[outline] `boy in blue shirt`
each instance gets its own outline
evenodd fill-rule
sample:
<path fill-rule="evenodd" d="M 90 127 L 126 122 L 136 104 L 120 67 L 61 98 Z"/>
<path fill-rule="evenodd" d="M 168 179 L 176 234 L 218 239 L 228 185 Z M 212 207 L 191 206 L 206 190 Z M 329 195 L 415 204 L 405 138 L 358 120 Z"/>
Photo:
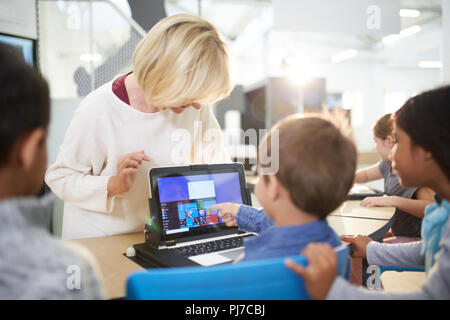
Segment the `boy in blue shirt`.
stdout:
<path fill-rule="evenodd" d="M 356 165 L 356 149 L 353 142 L 347 137 L 331 122 L 319 116 L 309 116 L 293 115 L 276 124 L 262 140 L 259 147 L 258 182 L 255 188 L 255 193 L 264 210 L 258 210 L 252 207 L 230 203 L 218 204 L 210 208 L 220 210 L 219 215 L 227 226 L 237 226 L 244 231 L 255 232 L 260 235 L 249 239 L 244 243 L 245 251 L 244 260 L 250 260 L 279 257 L 297 254 L 310 242 L 329 243 L 333 248 L 341 244 L 340 238 L 328 224 L 325 218 L 345 200 L 353 182 Z M 271 163 L 270 167 L 262 165 L 261 156 L 266 149 L 271 158 L 278 159 L 278 163 Z M 279 151 L 279 157 L 272 157 Z"/>

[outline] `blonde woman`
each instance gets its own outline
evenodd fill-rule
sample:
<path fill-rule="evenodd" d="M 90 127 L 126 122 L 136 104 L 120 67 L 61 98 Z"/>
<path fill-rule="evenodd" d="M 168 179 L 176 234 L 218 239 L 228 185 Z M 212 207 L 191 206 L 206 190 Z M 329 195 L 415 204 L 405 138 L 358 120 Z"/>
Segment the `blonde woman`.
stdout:
<path fill-rule="evenodd" d="M 122 76 L 102 86 L 87 96 L 76 110 L 55 163 L 48 168 L 45 179 L 52 191 L 65 201 L 62 235 L 63 239 L 94 237 L 142 231 L 144 227 L 144 217 L 148 216 L 148 204 L 149 192 L 147 173 L 151 167 L 167 165 L 179 165 L 191 163 L 231 162 L 223 143 L 220 128 L 208 105 L 228 96 L 232 88 L 230 79 L 227 49 L 217 30 L 212 24 L 197 16 L 183 14 L 167 17 L 154 26 L 138 45 L 133 56 L 133 71 Z"/>

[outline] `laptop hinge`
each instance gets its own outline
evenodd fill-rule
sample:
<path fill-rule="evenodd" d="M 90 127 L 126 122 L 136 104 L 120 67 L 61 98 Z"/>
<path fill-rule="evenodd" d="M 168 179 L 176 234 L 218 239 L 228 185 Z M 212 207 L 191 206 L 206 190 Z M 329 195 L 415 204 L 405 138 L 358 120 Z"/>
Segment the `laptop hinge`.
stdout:
<path fill-rule="evenodd" d="M 159 246 L 161 241 L 160 239 L 161 237 L 159 231 L 155 228 L 153 228 L 147 224 L 145 224 L 144 237 L 145 235 L 145 241 L 147 244 L 155 249 L 158 249 Z"/>
<path fill-rule="evenodd" d="M 169 247 L 174 246 L 176 245 L 176 241 L 174 240 L 167 240 L 165 243 L 166 246 Z"/>

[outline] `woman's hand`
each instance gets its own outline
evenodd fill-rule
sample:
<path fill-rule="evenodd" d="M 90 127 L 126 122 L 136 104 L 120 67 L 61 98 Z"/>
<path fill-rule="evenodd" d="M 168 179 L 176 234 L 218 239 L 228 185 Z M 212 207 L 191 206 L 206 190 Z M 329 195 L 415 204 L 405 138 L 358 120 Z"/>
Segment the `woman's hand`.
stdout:
<path fill-rule="evenodd" d="M 308 267 L 303 267 L 299 265 L 292 260 L 288 258 L 285 261 L 285 265 L 290 269 L 303 278 L 306 287 L 309 294 L 312 299 L 325 299 L 332 285 L 337 274 L 337 255 L 333 248 L 330 245 L 322 243 L 311 243 L 300 253 L 308 259 Z"/>
<path fill-rule="evenodd" d="M 108 198 L 122 193 L 128 192 L 131 188 L 135 179 L 138 168 L 142 163 L 142 161 L 150 161 L 150 159 L 143 151 L 139 151 L 141 152 L 136 152 L 125 155 L 119 158 L 117 166 L 117 175 L 110 178 L 108 182 Z"/>
<path fill-rule="evenodd" d="M 366 249 L 369 242 L 373 241 L 370 237 L 361 235 L 356 236 L 348 235 L 342 235 L 341 237 L 341 241 L 349 243 L 353 245 L 354 250 L 351 256 L 351 257 L 356 258 L 366 258 Z"/>
<path fill-rule="evenodd" d="M 381 196 L 379 197 L 367 197 L 363 200 L 361 201 L 360 205 L 364 207 L 378 207 L 376 206 L 383 207 L 396 207 L 397 205 L 397 197 L 395 196 Z"/>
<path fill-rule="evenodd" d="M 230 203 L 224 203 L 216 204 L 211 206 L 210 209 L 217 210 L 219 210 L 219 217 L 222 218 L 222 222 L 223 222 L 229 227 L 233 226 L 237 226 L 236 217 L 238 211 L 240 207 L 240 205 L 238 204 L 232 203 L 228 202 Z"/>

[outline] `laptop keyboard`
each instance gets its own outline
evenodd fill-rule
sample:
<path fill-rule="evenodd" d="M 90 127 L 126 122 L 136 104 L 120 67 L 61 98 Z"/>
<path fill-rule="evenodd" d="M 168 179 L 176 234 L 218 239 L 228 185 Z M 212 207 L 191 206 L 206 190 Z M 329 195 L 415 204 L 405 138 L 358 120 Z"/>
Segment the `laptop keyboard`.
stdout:
<path fill-rule="evenodd" d="M 178 248 L 170 249 L 175 251 L 176 253 L 186 257 L 209 253 L 213 252 L 226 250 L 236 248 L 243 246 L 243 241 L 245 237 L 255 236 L 251 234 L 244 235 L 230 238 L 223 239 L 191 245 Z"/>

